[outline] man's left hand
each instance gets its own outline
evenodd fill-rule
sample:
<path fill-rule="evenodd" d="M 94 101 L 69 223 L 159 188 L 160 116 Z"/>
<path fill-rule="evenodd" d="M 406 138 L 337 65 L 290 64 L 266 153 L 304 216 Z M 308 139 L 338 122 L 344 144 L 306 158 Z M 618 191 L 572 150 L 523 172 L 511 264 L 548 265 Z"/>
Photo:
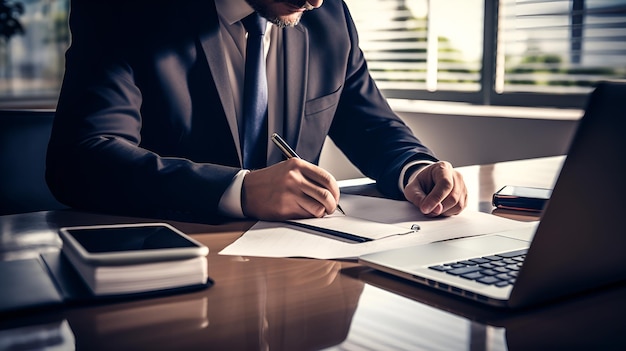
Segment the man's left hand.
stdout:
<path fill-rule="evenodd" d="M 467 190 L 462 175 L 454 169 L 450 163 L 445 161 L 439 161 L 439 162 L 429 165 L 412 175 L 410 177 L 406 187 L 404 189 L 404 194 L 407 200 L 414 204 L 424 214 L 431 217 L 442 216 L 450 216 L 458 214 L 467 206 Z"/>

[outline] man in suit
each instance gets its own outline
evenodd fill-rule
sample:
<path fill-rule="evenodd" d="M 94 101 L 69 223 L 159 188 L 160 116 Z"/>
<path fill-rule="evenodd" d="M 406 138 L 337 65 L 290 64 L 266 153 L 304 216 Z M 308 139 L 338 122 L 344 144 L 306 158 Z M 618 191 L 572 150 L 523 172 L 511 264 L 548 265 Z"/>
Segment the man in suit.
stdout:
<path fill-rule="evenodd" d="M 319 216 L 334 212 L 339 200 L 339 189 L 332 175 L 316 165 L 327 135 L 364 174 L 376 180 L 378 189 L 389 198 L 408 199 L 428 216 L 455 215 L 464 209 L 467 193 L 462 177 L 446 162 L 438 160 L 393 112 L 370 77 L 347 6 L 340 0 L 302 0 L 112 1 L 76 0 L 71 3 L 70 27 L 73 41 L 66 54 L 66 70 L 49 147 L 46 179 L 54 195 L 62 202 L 77 208 L 123 214 L 211 221 L 246 217 L 269 220 Z M 242 20 L 255 11 L 270 21 L 264 39 L 267 76 L 267 119 L 263 137 L 278 131 L 303 159 L 287 159 L 269 142 L 263 143 L 261 166 L 250 170 L 243 166 L 241 144 L 246 33 Z"/>

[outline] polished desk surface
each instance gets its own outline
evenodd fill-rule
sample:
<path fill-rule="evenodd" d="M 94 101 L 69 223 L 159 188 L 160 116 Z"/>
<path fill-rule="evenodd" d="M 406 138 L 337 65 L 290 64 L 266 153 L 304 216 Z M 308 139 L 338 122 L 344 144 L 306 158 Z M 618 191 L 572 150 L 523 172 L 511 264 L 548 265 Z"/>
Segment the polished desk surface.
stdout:
<path fill-rule="evenodd" d="M 111 302 L 27 312 L 0 318 L 0 348 L 7 345 L 8 336 L 29 335 L 29 331 L 37 328 L 62 330 L 55 340 L 70 348 L 82 350 L 166 349 L 187 350 L 318 350 L 469 350 L 626 349 L 626 288 L 623 284 L 526 310 L 508 311 L 494 309 L 442 295 L 427 288 L 420 287 L 368 269 L 352 261 L 222 256 L 217 253 L 235 240 L 254 223 L 240 222 L 218 225 L 172 222 L 177 227 L 209 247 L 209 273 L 216 285 L 201 291 L 155 298 Z M 48 211 L 0 217 L 0 259 L 7 260 L 34 256 L 40 252 L 59 249 L 60 243 L 55 231 L 61 226 L 146 221 L 151 220 L 65 211 Z M 562 156 L 460 168 L 469 187 L 470 209 L 492 212 L 490 196 L 504 184 L 552 187 L 562 163 Z M 532 220 L 536 217 L 510 212 L 492 211 L 496 214 L 520 220 Z M 369 187 L 344 188 L 345 192 L 368 192 Z M 39 348 L 41 341 L 22 341 L 23 345 Z"/>

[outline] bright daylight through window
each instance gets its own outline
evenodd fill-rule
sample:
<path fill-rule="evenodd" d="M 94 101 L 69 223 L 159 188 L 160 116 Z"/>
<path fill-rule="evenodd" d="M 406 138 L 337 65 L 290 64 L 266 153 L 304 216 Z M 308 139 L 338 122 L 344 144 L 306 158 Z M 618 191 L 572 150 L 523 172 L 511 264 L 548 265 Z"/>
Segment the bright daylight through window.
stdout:
<path fill-rule="evenodd" d="M 360 33 L 361 44 L 373 76 L 388 97 L 415 99 L 459 101 L 481 104 L 571 107 L 581 107 L 582 96 L 588 93 L 595 82 L 607 79 L 626 78 L 626 0 L 383 0 L 369 1 L 347 0 Z"/>

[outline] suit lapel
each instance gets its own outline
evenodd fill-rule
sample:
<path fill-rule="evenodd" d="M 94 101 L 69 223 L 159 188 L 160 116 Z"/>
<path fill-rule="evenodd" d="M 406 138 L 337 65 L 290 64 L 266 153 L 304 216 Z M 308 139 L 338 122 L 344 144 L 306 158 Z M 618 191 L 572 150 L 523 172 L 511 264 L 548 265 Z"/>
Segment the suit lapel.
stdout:
<path fill-rule="evenodd" d="M 284 49 L 285 75 L 285 100 L 284 137 L 290 145 L 296 145 L 300 135 L 301 124 L 304 113 L 304 106 L 306 95 L 309 48 L 308 36 L 305 28 L 300 24 L 293 28 L 288 28 L 284 30 Z"/>
<path fill-rule="evenodd" d="M 223 107 L 237 151 L 241 161 L 241 154 L 237 121 L 234 103 L 230 89 L 230 82 L 228 74 L 228 69 L 225 57 L 221 48 L 223 47 L 222 40 L 219 29 L 219 21 L 216 13 L 214 21 L 205 21 L 217 24 L 209 30 L 204 30 L 200 32 L 199 39 L 208 62 L 209 67 L 217 89 L 221 103 Z"/>

